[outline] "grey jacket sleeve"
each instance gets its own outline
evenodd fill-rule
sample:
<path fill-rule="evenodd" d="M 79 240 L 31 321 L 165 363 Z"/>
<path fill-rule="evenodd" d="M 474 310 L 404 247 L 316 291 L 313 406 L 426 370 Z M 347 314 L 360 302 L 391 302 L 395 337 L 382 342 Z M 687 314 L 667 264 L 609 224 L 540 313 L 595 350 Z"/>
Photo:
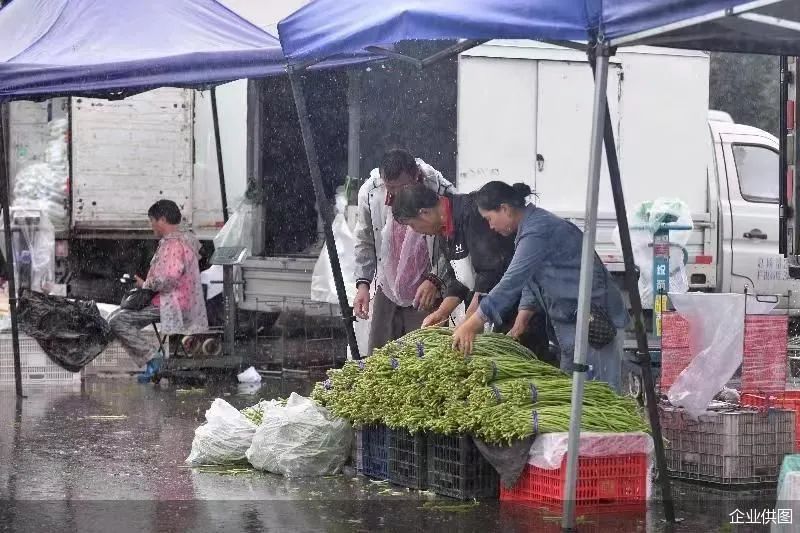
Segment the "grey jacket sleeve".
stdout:
<path fill-rule="evenodd" d="M 358 198 L 358 217 L 354 232 L 355 242 L 354 250 L 355 270 L 354 275 L 356 282 L 365 281 L 371 284 L 375 277 L 377 260 L 376 255 L 375 240 L 369 200 L 369 191 L 373 185 L 372 180 L 368 180 L 360 187 Z"/>

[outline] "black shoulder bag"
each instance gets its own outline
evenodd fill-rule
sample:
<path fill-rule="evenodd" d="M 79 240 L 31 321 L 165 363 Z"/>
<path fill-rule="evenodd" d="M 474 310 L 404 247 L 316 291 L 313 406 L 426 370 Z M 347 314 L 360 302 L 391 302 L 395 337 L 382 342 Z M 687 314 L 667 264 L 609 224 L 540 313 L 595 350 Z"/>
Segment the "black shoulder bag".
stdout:
<path fill-rule="evenodd" d="M 135 288 L 128 291 L 123 298 L 120 304 L 120 308 L 124 310 L 135 311 L 139 311 L 150 305 L 153 299 L 156 294 L 153 290 L 141 288 Z"/>

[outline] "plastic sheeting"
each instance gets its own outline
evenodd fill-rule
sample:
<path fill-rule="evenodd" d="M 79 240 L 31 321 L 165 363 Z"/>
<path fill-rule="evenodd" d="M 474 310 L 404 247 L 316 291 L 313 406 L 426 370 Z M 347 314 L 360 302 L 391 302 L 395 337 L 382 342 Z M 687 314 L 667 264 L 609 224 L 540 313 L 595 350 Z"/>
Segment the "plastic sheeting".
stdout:
<path fill-rule="evenodd" d="M 775 508 L 778 512 L 783 511 L 780 515 L 776 516 L 775 522 L 771 524 L 771 533 L 788 533 L 796 531 L 797 527 L 794 522 L 800 514 L 800 455 L 785 455 L 782 465 L 778 481 L 777 498 Z"/>
<path fill-rule="evenodd" d="M 38 208 L 26 209 L 12 208 L 12 240 L 14 273 L 19 288 L 28 288 L 34 291 L 49 294 L 55 283 L 55 230 L 48 217 L 47 213 Z"/>
<path fill-rule="evenodd" d="M 353 429 L 347 421 L 336 417 L 310 399 L 292 393 L 285 407 L 277 406 L 265 411 L 260 425 L 250 447 L 247 451 L 247 458 L 252 466 L 258 469 L 290 477 L 321 476 L 338 473 L 349 456 L 353 437 Z"/>
<path fill-rule="evenodd" d="M 254 215 L 255 207 L 250 200 L 244 200 L 239 205 L 220 231 L 216 235 L 213 240 L 215 248 L 230 247 L 245 247 L 250 254 L 254 248 L 253 243 Z"/>
<path fill-rule="evenodd" d="M 35 163 L 24 166 L 17 172 L 13 181 L 13 198 L 12 209 L 38 209 L 47 215 L 54 228 L 61 231 L 66 230 L 68 225 L 68 216 L 67 205 L 69 197 L 68 157 L 67 132 L 67 119 L 57 119 L 49 123 L 50 139 L 47 144 L 44 155 L 45 163 Z"/>
<path fill-rule="evenodd" d="M 386 297 L 395 304 L 402 307 L 408 307 L 418 304 L 415 300 L 417 290 L 430 268 L 430 260 L 425 236 L 416 232 L 409 226 L 404 226 L 395 220 L 390 211 L 387 215 L 386 222 L 382 230 L 382 241 L 381 250 L 384 255 L 383 260 L 379 262 L 377 276 L 378 285 Z"/>
<path fill-rule="evenodd" d="M 196 429 L 191 452 L 185 463 L 192 465 L 217 464 L 226 464 L 238 462 L 243 460 L 255 434 L 256 426 L 238 410 L 223 399 L 216 398 L 205 414 L 206 423 Z"/>
<path fill-rule="evenodd" d="M 355 270 L 355 239 L 353 233 L 348 224 L 345 215 L 348 200 L 342 195 L 338 195 L 336 199 L 337 213 L 332 224 L 332 228 L 345 288 L 347 292 L 348 301 L 352 302 L 356 295 L 355 280 L 353 274 Z M 322 249 L 313 271 L 311 281 L 311 291 L 310 296 L 312 300 L 334 304 L 338 304 L 339 302 L 326 245 Z"/>
<path fill-rule="evenodd" d="M 651 436 L 643 432 L 627 433 L 611 433 L 581 432 L 579 456 L 584 457 L 598 457 L 637 454 L 646 454 L 650 457 L 654 452 L 654 444 Z M 554 470 L 560 468 L 567 451 L 569 434 L 565 432 L 538 435 L 530 450 L 528 463 L 541 469 Z"/>
<path fill-rule="evenodd" d="M 638 285 L 642 302 L 645 308 L 651 308 L 654 297 L 653 262 L 653 248 L 654 236 L 662 223 L 672 223 L 689 227 L 693 226 L 693 221 L 687 204 L 679 199 L 658 198 L 660 199 L 640 203 L 633 211 L 628 214 L 631 242 L 635 262 L 640 272 Z M 684 249 L 692 234 L 692 230 L 676 230 L 669 233 L 670 248 L 669 271 L 669 293 L 684 293 L 688 291 L 689 284 L 684 263 Z M 616 227 L 613 236 L 614 241 L 621 254 L 621 245 L 619 235 L 619 227 Z"/>
<path fill-rule="evenodd" d="M 21 330 L 36 340 L 50 359 L 63 368 L 72 372 L 78 372 L 104 351 L 113 338 L 113 334 L 94 302 L 69 300 L 63 297 L 51 296 L 25 290 L 20 297 L 18 311 Z"/>
<path fill-rule="evenodd" d="M 689 322 L 689 343 L 693 359 L 677 378 L 667 393 L 670 403 L 683 408 L 691 417 L 696 418 L 705 412 L 709 403 L 733 376 L 741 364 L 743 355 L 745 306 L 745 296 L 740 294 L 717 294 L 690 293 L 686 294 L 670 294 L 670 298 L 677 312 Z"/>

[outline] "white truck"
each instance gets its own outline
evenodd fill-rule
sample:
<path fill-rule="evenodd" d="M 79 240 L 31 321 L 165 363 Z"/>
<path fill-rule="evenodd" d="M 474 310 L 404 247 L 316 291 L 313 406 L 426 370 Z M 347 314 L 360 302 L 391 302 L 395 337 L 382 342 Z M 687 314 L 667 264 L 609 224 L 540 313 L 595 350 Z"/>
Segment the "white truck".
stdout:
<path fill-rule="evenodd" d="M 59 98 L 40 103 L 16 101 L 9 105 L 10 167 L 12 178 L 27 165 L 44 162 L 49 134 L 48 122 L 67 117 L 69 123 L 66 150 L 68 154 L 67 219 L 56 225 L 56 251 L 62 282 L 68 282 L 75 295 L 116 300 L 115 281 L 123 273 L 144 270 L 155 242 L 146 216 L 149 206 L 161 198 L 173 199 L 182 209 L 187 224 L 204 240 L 211 240 L 221 226 L 223 219 L 216 165 L 216 156 L 209 126 L 201 117 L 209 104 L 204 93 L 181 89 L 163 88 L 120 100 L 106 100 L 87 98 Z M 244 179 L 239 179 L 228 190 L 229 197 L 243 194 Z"/>
<path fill-rule="evenodd" d="M 709 121 L 709 59 L 707 54 L 643 47 L 620 50 L 611 60 L 608 95 L 627 209 L 631 211 L 638 203 L 663 197 L 679 198 L 689 206 L 695 227 L 687 247 L 688 257 L 687 273 L 691 290 L 714 292 L 747 292 L 765 295 L 780 295 L 782 307 L 797 315 L 800 281 L 789 279 L 787 262 L 778 253 L 778 139 L 762 130 L 734 123 L 724 114 L 714 113 Z M 592 75 L 583 52 L 527 41 L 493 41 L 462 54 L 459 61 L 458 117 L 458 188 L 465 193 L 492 179 L 527 182 L 539 194 L 538 204 L 583 226 L 592 99 Z M 604 159 L 598 218 L 597 251 L 612 272 L 623 271 L 622 256 L 611 236 L 617 222 Z"/>

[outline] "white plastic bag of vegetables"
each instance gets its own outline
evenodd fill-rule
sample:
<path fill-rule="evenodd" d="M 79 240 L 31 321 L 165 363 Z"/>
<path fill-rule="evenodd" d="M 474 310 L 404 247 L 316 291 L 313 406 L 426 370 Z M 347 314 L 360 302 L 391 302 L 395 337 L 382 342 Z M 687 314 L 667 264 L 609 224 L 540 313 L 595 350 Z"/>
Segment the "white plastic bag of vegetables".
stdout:
<path fill-rule="evenodd" d="M 266 411 L 246 455 L 251 465 L 257 469 L 292 477 L 322 476 L 338 473 L 349 456 L 353 437 L 353 429 L 347 421 L 337 417 L 308 398 L 292 393 L 285 407 L 275 407 Z"/>
<path fill-rule="evenodd" d="M 223 399 L 216 398 L 206 413 L 207 422 L 196 429 L 191 451 L 186 463 L 194 466 L 208 464 L 228 464 L 243 460 L 255 434 L 256 426 L 242 413 Z"/>

